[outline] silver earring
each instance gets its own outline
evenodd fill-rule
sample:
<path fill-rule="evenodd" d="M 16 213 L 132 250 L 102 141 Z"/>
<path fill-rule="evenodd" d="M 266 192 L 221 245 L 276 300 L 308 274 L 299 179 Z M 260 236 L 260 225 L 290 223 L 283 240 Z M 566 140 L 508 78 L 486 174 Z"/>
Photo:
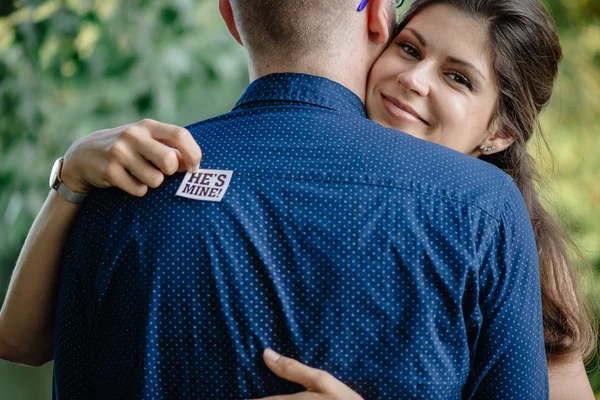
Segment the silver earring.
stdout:
<path fill-rule="evenodd" d="M 496 146 L 488 147 L 486 147 L 486 146 L 482 144 L 480 147 L 480 150 L 483 152 L 488 152 L 492 151 L 496 149 Z"/>

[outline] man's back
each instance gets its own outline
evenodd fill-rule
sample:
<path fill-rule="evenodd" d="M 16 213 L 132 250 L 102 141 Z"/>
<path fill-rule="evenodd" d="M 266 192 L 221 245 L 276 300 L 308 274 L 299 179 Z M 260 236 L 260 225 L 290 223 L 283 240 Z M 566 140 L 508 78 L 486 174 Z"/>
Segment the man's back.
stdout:
<path fill-rule="evenodd" d="M 233 178 L 221 202 L 204 202 L 174 195 L 185 177 L 177 175 L 142 199 L 135 199 L 115 190 L 97 192 L 82 212 L 66 252 L 57 314 L 55 388 L 56 398 L 166 398 L 239 399 L 297 392 L 301 388 L 277 378 L 264 367 L 260 355 L 266 346 L 333 374 L 366 398 L 460 398 L 484 391 L 489 397 L 510 398 L 511 393 L 521 393 L 520 398 L 540 398 L 545 390 L 545 366 L 535 245 L 522 200 L 509 177 L 483 162 L 366 121 L 360 100 L 344 88 L 326 79 L 303 75 L 284 74 L 265 77 L 253 83 L 233 112 L 189 127 L 204 151 L 203 168 L 233 171 Z"/>

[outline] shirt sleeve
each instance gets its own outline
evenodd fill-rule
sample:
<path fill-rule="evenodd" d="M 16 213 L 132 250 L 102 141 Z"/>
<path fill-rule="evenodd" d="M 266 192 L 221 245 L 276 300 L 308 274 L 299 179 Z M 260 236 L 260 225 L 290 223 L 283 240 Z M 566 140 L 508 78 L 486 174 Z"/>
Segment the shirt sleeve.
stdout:
<path fill-rule="evenodd" d="M 503 199 L 500 204 L 500 217 L 495 233 L 492 237 L 480 269 L 480 285 L 479 304 L 483 319 L 471 359 L 471 369 L 463 394 L 463 398 L 474 399 L 536 399 L 548 399 L 548 380 L 543 333 L 538 254 L 531 224 L 525 204 L 520 192 L 511 180 L 503 190 Z"/>
<path fill-rule="evenodd" d="M 87 238 L 92 237 L 100 241 L 104 235 L 104 230 L 95 230 L 94 219 L 96 215 L 94 209 L 95 198 L 91 197 L 85 204 L 78 216 L 64 249 L 57 301 L 55 333 L 54 356 L 53 400 L 86 399 L 95 398 L 95 393 L 92 374 L 92 345 L 90 311 L 90 301 L 92 282 L 92 275 L 90 270 L 101 256 L 98 248 L 94 249 L 89 246 Z M 102 217 L 102 213 L 96 216 Z"/>

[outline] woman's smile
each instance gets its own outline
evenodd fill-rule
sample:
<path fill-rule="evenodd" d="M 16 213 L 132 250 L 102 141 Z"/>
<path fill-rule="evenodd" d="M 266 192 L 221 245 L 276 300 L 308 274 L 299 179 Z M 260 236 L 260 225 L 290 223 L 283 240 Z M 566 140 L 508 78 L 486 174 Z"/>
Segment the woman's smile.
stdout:
<path fill-rule="evenodd" d="M 423 126 L 429 126 L 429 123 L 409 105 L 404 103 L 399 100 L 392 97 L 381 94 L 383 108 L 388 112 L 391 117 L 396 118 L 401 122 L 406 123 L 413 124 L 417 124 Z"/>

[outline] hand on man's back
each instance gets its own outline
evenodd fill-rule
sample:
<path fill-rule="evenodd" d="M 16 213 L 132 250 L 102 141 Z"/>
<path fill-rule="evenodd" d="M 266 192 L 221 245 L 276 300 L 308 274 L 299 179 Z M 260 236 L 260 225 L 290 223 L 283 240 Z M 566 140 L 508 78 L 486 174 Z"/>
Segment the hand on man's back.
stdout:
<path fill-rule="evenodd" d="M 273 396 L 256 400 L 364 400 L 361 396 L 330 374 L 328 372 L 309 367 L 293 359 L 279 355 L 270 349 L 268 349 L 263 353 L 263 357 L 266 364 L 273 372 L 282 378 L 292 382 L 297 383 L 305 387 L 307 391 L 290 395 Z"/>
<path fill-rule="evenodd" d="M 83 193 L 89 192 L 93 187 L 106 188 L 115 186 L 132 195 L 140 197 L 145 195 L 149 188 L 156 188 L 163 182 L 165 175 L 171 175 L 177 172 L 194 171 L 198 169 L 202 154 L 199 146 L 187 129 L 177 126 L 163 123 L 149 119 L 145 119 L 139 122 L 110 129 L 97 131 L 75 142 L 65 156 L 61 177 L 66 186 L 73 191 Z"/>

